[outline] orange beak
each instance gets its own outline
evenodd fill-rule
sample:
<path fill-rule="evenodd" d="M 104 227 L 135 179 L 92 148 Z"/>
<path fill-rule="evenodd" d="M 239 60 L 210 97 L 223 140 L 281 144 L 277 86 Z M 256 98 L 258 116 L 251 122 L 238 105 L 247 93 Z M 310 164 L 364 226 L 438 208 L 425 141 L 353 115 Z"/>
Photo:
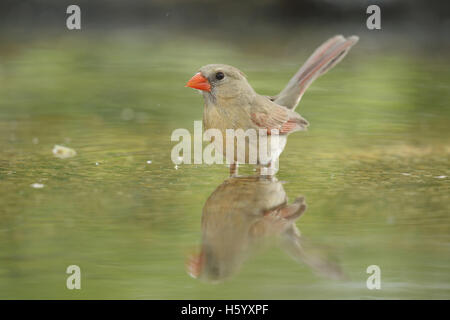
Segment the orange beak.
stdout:
<path fill-rule="evenodd" d="M 189 80 L 185 86 L 186 87 L 190 87 L 196 89 L 207 91 L 210 91 L 211 86 L 206 78 L 199 72 L 198 72 Z"/>

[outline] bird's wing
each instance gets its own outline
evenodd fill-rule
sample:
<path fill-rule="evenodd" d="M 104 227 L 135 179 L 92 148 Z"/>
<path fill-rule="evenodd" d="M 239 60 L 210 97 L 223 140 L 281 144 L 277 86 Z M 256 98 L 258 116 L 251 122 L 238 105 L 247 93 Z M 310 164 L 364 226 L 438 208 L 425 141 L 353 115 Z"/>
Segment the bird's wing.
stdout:
<path fill-rule="evenodd" d="M 328 71 L 341 61 L 355 43 L 356 44 L 359 38 L 356 36 L 352 36 L 345 38 L 341 35 L 337 35 L 328 40 L 315 50 L 305 63 L 291 79 L 283 90 L 276 96 L 271 98 L 271 100 L 278 104 L 293 110 L 298 104 L 302 96 L 311 83 L 317 78 Z"/>
<path fill-rule="evenodd" d="M 259 238 L 264 236 L 279 235 L 291 228 L 295 222 L 306 210 L 306 205 L 303 197 L 299 197 L 292 204 L 288 205 L 284 202 L 277 206 L 263 212 L 263 218 L 255 222 L 250 228 L 249 233 L 252 237 Z"/>
<path fill-rule="evenodd" d="M 250 115 L 253 123 L 260 128 L 267 129 L 268 134 L 271 134 L 271 130 L 277 129 L 280 134 L 286 134 L 298 131 L 302 131 L 306 130 L 309 124 L 306 119 L 305 119 L 295 112 L 277 104 L 271 101 L 267 97 L 259 96 L 258 94 L 250 110 Z"/>

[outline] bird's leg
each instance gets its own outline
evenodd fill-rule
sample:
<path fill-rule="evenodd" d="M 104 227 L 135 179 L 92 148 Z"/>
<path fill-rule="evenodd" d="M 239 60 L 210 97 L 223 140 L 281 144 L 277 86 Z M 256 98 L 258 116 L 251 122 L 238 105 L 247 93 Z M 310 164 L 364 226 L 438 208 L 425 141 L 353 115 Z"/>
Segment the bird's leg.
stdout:
<path fill-rule="evenodd" d="M 277 158 L 273 160 L 272 160 L 270 164 L 271 173 L 272 175 L 276 175 L 277 171 L 278 173 L 279 167 L 279 159 Z"/>
<path fill-rule="evenodd" d="M 270 162 L 268 165 L 264 165 L 260 164 L 258 167 L 258 174 L 263 177 L 265 177 L 270 176 L 269 172 Z"/>
<path fill-rule="evenodd" d="M 238 164 L 237 162 L 235 163 L 230 164 L 230 177 L 236 177 L 238 174 Z"/>
<path fill-rule="evenodd" d="M 265 165 L 260 165 L 259 168 L 259 175 L 264 176 L 274 176 L 278 171 L 279 164 L 278 159 L 274 159 L 276 160 L 272 160 L 269 164 Z"/>

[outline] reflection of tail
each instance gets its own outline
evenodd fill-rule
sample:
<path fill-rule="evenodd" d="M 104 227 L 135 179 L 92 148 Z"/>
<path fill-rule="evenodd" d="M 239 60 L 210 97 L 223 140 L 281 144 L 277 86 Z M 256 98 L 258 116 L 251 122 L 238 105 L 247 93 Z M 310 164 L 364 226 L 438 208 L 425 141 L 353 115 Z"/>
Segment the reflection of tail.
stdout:
<path fill-rule="evenodd" d="M 295 261 L 305 264 L 311 268 L 317 273 L 323 276 L 334 279 L 345 279 L 346 277 L 339 266 L 339 265 L 329 259 L 324 253 L 307 243 L 301 236 L 299 231 L 295 225 L 291 225 L 293 226 L 284 233 L 282 241 L 282 247 Z"/>
<path fill-rule="evenodd" d="M 303 263 L 310 267 L 317 273 L 324 276 L 335 279 L 343 279 L 345 277 L 339 266 L 328 258 L 324 253 L 306 242 L 301 236 L 299 231 L 294 222 L 306 211 L 306 205 L 304 197 L 300 196 L 290 206 L 284 203 L 270 210 L 264 212 L 264 220 L 259 224 L 255 224 L 252 229 L 253 236 L 273 234 L 277 234 L 281 235 L 281 246 L 292 258 L 298 262 Z"/>
<path fill-rule="evenodd" d="M 338 35 L 328 40 L 319 47 L 314 52 L 305 63 L 291 79 L 284 89 L 275 97 L 272 100 L 278 104 L 293 110 L 299 102 L 303 94 L 312 82 L 321 75 L 327 72 L 343 59 L 354 44 L 356 44 L 359 38 L 356 36 L 345 38 L 341 35 Z"/>

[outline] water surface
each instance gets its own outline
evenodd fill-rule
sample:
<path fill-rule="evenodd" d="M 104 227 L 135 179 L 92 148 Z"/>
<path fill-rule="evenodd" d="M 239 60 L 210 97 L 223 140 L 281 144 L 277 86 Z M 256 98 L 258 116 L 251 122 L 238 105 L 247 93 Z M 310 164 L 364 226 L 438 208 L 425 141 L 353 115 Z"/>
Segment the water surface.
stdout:
<path fill-rule="evenodd" d="M 172 131 L 177 128 L 193 129 L 193 121 L 202 118 L 202 98 L 183 85 L 201 65 L 217 62 L 235 65 L 244 71 L 257 92 L 276 94 L 322 38 L 299 50 L 291 50 L 292 40 L 282 43 L 280 52 L 262 52 L 262 39 L 225 46 L 221 43 L 180 37 L 177 41 L 146 37 L 65 37 L 24 43 L 5 42 L 0 49 L 0 298 L 126 299 L 247 299 L 450 298 L 449 171 L 449 94 L 450 64 L 442 58 L 393 49 L 381 52 L 368 50 L 362 40 L 338 67 L 315 82 L 305 95 L 298 110 L 311 124 L 308 132 L 292 134 L 280 161 L 278 177 L 290 202 L 303 195 L 309 208 L 296 223 L 302 234 L 315 248 L 340 266 L 347 278 L 339 280 L 316 274 L 312 268 L 293 260 L 275 245 L 248 258 L 234 276 L 221 284 L 210 284 L 191 278 L 185 270 L 185 257 L 199 249 L 202 240 L 201 219 L 202 209 L 210 194 L 228 178 L 228 169 L 223 165 L 181 165 L 176 169 L 170 159 Z M 66 267 L 73 264 L 80 266 L 82 273 L 82 290 L 66 290 Z M 382 290 L 366 289 L 366 267 L 377 264 L 382 270 Z M 72 148 L 78 153 L 74 158 L 58 159 L 51 153 L 55 143 Z M 241 175 L 253 175 L 252 167 L 242 167 Z M 43 188 L 32 188 L 33 183 L 43 184 Z"/>

